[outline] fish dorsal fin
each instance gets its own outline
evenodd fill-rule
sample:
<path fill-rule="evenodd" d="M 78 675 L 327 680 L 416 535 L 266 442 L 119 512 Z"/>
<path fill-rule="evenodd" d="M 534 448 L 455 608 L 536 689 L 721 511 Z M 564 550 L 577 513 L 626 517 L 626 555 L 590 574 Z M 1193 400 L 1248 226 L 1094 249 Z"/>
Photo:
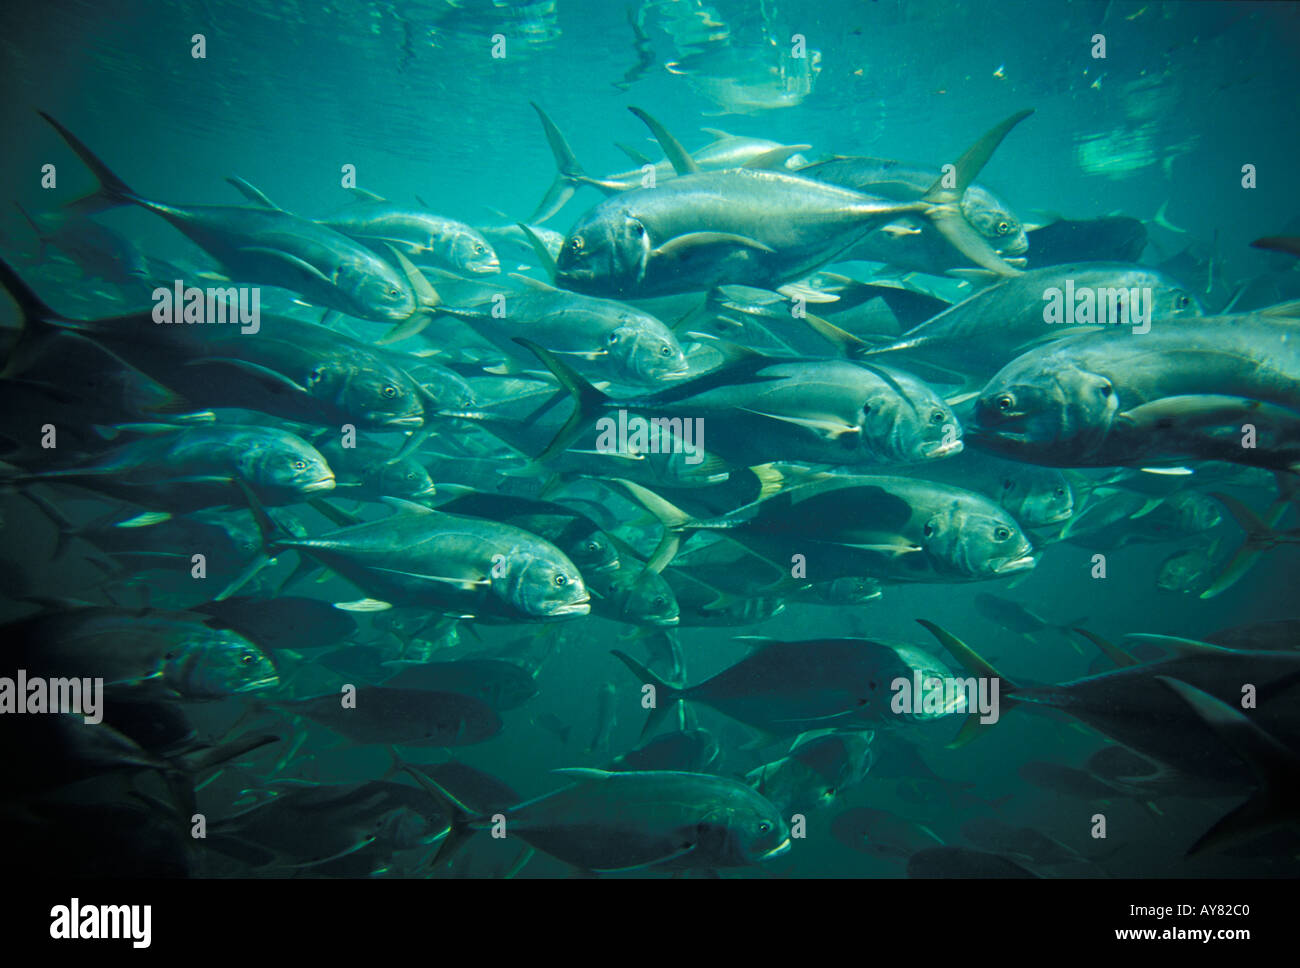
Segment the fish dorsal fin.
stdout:
<path fill-rule="evenodd" d="M 524 223 L 516 223 L 529 243 L 542 266 L 552 280 L 556 278 L 558 271 L 556 261 L 544 244 L 532 229 Z"/>
<path fill-rule="evenodd" d="M 777 147 L 764 152 L 751 159 L 742 166 L 743 168 L 761 170 L 780 170 L 791 157 L 802 151 L 811 150 L 812 145 L 791 145 Z"/>
<path fill-rule="evenodd" d="M 574 767 L 570 768 L 560 768 L 550 771 L 557 774 L 583 780 L 598 780 L 603 781 L 615 776 L 616 772 L 584 767 Z"/>
<path fill-rule="evenodd" d="M 640 151 L 625 144 L 616 142 L 616 146 L 637 166 L 654 165 L 650 158 Z"/>
<path fill-rule="evenodd" d="M 513 272 L 508 274 L 509 278 L 517 281 L 529 288 L 549 292 L 557 292 L 561 290 L 540 280 L 522 274 Z"/>
<path fill-rule="evenodd" d="M 950 188 L 945 186 L 947 175 L 942 175 L 930 187 L 922 200 L 935 203 L 952 202 L 959 200 L 1010 131 L 1023 120 L 1034 113 L 1034 109 L 1025 109 L 1009 117 L 988 131 L 963 154 L 954 165 L 955 185 Z"/>
<path fill-rule="evenodd" d="M 732 363 L 744 360 L 765 359 L 765 355 L 760 352 L 749 347 L 738 344 L 709 333 L 692 331 L 685 334 L 688 338 L 711 348 L 721 354 L 728 363 Z"/>
<path fill-rule="evenodd" d="M 678 176 L 700 172 L 700 168 L 690 154 L 660 122 L 639 108 L 629 106 L 629 110 L 647 126 L 664 151 Z"/>
<path fill-rule="evenodd" d="M 1129 633 L 1124 638 L 1160 645 L 1173 650 L 1183 657 L 1202 656 L 1220 656 L 1240 654 L 1240 650 L 1229 648 L 1200 640 L 1167 635 L 1148 633 Z"/>
<path fill-rule="evenodd" d="M 357 200 L 370 203 L 387 203 L 387 199 L 377 194 L 355 186 L 346 189 Z"/>
<path fill-rule="evenodd" d="M 230 176 L 225 180 L 234 187 L 249 200 L 269 210 L 282 211 L 284 210 L 271 201 L 263 192 L 241 177 L 237 176 Z"/>

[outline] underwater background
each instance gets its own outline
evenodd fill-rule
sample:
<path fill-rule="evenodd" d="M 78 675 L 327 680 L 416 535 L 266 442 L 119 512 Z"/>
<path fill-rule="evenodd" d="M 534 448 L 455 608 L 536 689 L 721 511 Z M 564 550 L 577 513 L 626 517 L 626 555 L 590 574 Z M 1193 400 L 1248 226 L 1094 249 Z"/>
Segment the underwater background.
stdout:
<path fill-rule="evenodd" d="M 865 154 L 938 168 L 1002 118 L 1033 107 L 978 176 L 1029 224 L 1119 216 L 1138 222 L 1146 240 L 1134 262 L 1163 268 L 1216 313 L 1249 283 L 1255 309 L 1300 297 L 1294 256 L 1250 247 L 1260 237 L 1298 235 L 1300 7 L 1293 3 L 817 1 L 679 3 L 568 0 L 381 3 L 49 2 L 0 10 L 1 123 L 8 132 L 0 173 L 11 200 L 38 218 L 95 187 L 89 173 L 35 112 L 55 117 L 146 198 L 186 204 L 245 205 L 224 178 L 242 176 L 285 210 L 321 219 L 354 205 L 339 177 L 352 164 L 359 187 L 476 227 L 528 221 L 555 178 L 555 162 L 531 102 L 544 108 L 590 176 L 638 168 L 615 143 L 664 157 L 628 106 L 646 110 L 690 150 L 711 139 L 701 128 L 808 147 L 806 158 Z M 1106 578 L 1095 579 L 1089 543 L 1047 542 L 1033 571 L 988 581 L 885 583 L 878 598 L 830 605 L 793 597 L 765 620 L 654 628 L 594 615 L 553 623 L 456 621 L 420 608 L 336 611 L 352 624 L 342 632 L 310 609 L 269 610 L 259 621 L 294 641 L 263 647 L 280 674 L 277 688 L 204 702 L 174 701 L 195 735 L 158 756 L 186 756 L 252 728 L 281 739 L 191 776 L 211 834 L 198 840 L 165 772 L 92 775 L 8 801 L 45 873 L 183 876 L 422 876 L 432 871 L 445 808 L 392 760 L 430 767 L 453 758 L 509 786 L 523 802 L 563 787 L 558 768 L 601 768 L 643 742 L 642 684 L 609 651 L 644 657 L 665 635 L 676 639 L 692 686 L 746 658 L 758 635 L 785 642 L 846 637 L 909 644 L 960 668 L 916 619 L 950 630 L 1016 682 L 1056 683 L 1115 668 L 1076 627 L 1114 643 L 1135 632 L 1204 640 L 1225 628 L 1295 620 L 1296 541 L 1277 541 L 1242 579 L 1214 597 L 1159 586 L 1162 565 L 1181 551 L 1214 548 L 1204 583 L 1245 539 L 1240 525 L 1208 496 L 1226 488 L 1258 511 L 1279 496 L 1271 469 L 1181 462 L 1210 472 L 1135 492 L 1163 498 L 1182 485 L 1215 509 L 1208 517 L 1128 542 L 1155 510 L 1138 500 L 1108 533 Z M 964 717 L 874 728 L 872 766 L 850 781 L 810 774 L 806 834 L 758 866 L 701 865 L 724 876 L 901 877 L 913 853 L 945 844 L 997 855 L 1041 876 L 1295 876 L 1300 854 L 1295 828 L 1189 859 L 1183 852 L 1252 789 L 1195 796 L 1178 787 L 1079 791 L 1026 780 L 1021 768 L 1036 761 L 1079 769 L 1110 740 L 1074 721 L 1003 708 L 1001 722 L 965 746 L 946 748 Z M 123 506 L 95 491 L 23 477 L 3 493 L 3 619 L 113 606 L 129 639 L 133 609 L 192 609 L 211 601 L 231 574 L 195 584 L 184 567 L 109 552 L 73 532 Z M 496 657 L 532 674 L 536 694 L 500 713 L 500 731 L 476 743 L 407 747 L 395 739 L 354 742 L 276 703 L 336 693 L 344 683 L 378 685 L 413 656 L 436 661 Z M 148 308 L 148 294 L 40 251 L 27 218 L 11 204 L 0 218 L 5 259 L 62 315 L 89 319 Z M 703 772 L 738 781 L 786 755 L 794 735 L 772 741 L 701 701 L 668 722 L 708 730 L 720 754 Z M 466 419 L 445 424 L 433 439 L 460 441 L 429 476 L 452 483 L 451 454 L 499 461 L 500 473 L 460 484 L 564 502 L 536 470 Z M 273 602 L 286 595 L 329 603 L 381 597 L 285 553 L 239 594 Z M 575 505 L 649 558 L 663 526 L 607 479 L 569 482 Z M 140 251 L 188 268 L 204 264 L 203 252 L 152 212 L 131 204 L 94 215 Z M 478 834 L 435 873 L 513 877 L 523 845 Z M 410 803 L 314 800 L 327 785 L 381 781 L 409 787 Z M 605 196 L 583 185 L 546 227 L 562 234 Z M 306 793 L 301 820 L 239 821 L 243 812 Z M 527 246 L 497 247 L 502 271 L 547 277 Z M 566 876 L 578 868 L 539 847 L 517 876 Z M 1043 621 L 1030 629 L 975 601 L 983 594 L 1018 603 Z M 979 287 L 938 274 L 924 291 L 957 300 Z M 316 323 L 320 315 L 266 289 L 263 306 Z M 389 513 L 380 502 L 355 503 L 340 493 L 326 497 L 367 521 Z M 343 317 L 338 332 L 373 344 L 383 329 Z M 44 424 L 38 405 L 6 403 L 6 440 L 17 417 Z M 610 864 L 627 876 L 664 876 L 681 864 Z M 95 414 L 70 365 L 62 393 Z M 309 535 L 339 525 L 299 506 Z M 91 818 L 97 809 L 122 811 L 111 836 Z M 40 187 L 45 164 L 57 164 L 57 188 Z M 804 37 L 809 58 L 790 58 L 793 34 Z M 16 335 L 21 313 L 6 304 L 4 323 Z M 1094 34 L 1105 35 L 1106 57 L 1093 57 Z M 193 35 L 205 36 L 206 57 L 193 57 Z M 59 511 L 62 528 L 27 492 Z M 1280 649 L 1298 649 L 1290 624 Z M 1087 468 L 1090 489 L 1107 470 Z"/>

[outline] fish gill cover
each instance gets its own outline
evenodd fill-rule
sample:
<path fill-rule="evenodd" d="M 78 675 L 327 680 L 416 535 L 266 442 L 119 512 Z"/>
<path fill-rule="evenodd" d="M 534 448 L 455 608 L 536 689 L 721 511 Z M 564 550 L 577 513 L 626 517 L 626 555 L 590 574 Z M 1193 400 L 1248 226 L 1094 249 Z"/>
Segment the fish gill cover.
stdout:
<path fill-rule="evenodd" d="M 0 230 L 5 335 L 0 407 L 4 650 L 0 686 L 8 857 L 31 876 L 301 877 L 305 876 L 1268 877 L 1299 874 L 1300 618 L 1295 598 L 1300 457 L 1300 215 L 1295 3 L 768 0 L 457 0 L 333 5 L 207 2 L 101 4 L 55 0 L 0 11 L 6 210 Z"/>

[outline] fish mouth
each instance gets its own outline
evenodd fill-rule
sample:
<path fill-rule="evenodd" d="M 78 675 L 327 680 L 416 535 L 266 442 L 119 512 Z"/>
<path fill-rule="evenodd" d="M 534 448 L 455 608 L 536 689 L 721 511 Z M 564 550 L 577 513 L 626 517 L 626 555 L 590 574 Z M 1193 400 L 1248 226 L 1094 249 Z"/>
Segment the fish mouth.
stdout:
<path fill-rule="evenodd" d="M 995 574 L 1000 575 L 1013 573 L 1029 569 L 1035 567 L 1037 559 L 1032 553 L 1029 553 L 1017 558 L 1004 561 L 994 569 Z"/>
<path fill-rule="evenodd" d="M 259 679 L 244 683 L 234 689 L 231 694 L 241 694 L 259 690 L 273 686 L 278 685 L 280 680 L 278 675 L 271 675 Z"/>
<path fill-rule="evenodd" d="M 655 627 L 672 627 L 677 626 L 680 622 L 680 616 L 674 616 L 672 617 L 656 619 L 650 620 Z"/>
<path fill-rule="evenodd" d="M 423 488 L 414 494 L 413 497 L 428 497 L 436 495 L 437 492 L 435 484 L 431 484 L 424 488 Z"/>
<path fill-rule="evenodd" d="M 585 615 L 590 613 L 590 599 L 584 599 L 584 600 L 559 606 L 555 608 L 548 613 L 549 617 L 576 615 Z"/>
<path fill-rule="evenodd" d="M 500 272 L 500 264 L 498 259 L 491 262 L 470 266 L 470 271 L 476 274 L 495 274 Z"/>
<path fill-rule="evenodd" d="M 1041 523 L 1042 526 L 1046 526 L 1060 524 L 1067 522 L 1073 517 L 1073 510 L 1067 510 L 1044 520 Z"/>
<path fill-rule="evenodd" d="M 593 573 L 601 574 L 616 571 L 620 568 L 621 562 L 617 559 L 598 566 L 589 566 L 589 570 Z"/>
<path fill-rule="evenodd" d="M 335 479 L 332 475 L 327 478 L 321 479 L 302 486 L 299 490 L 304 493 L 311 493 L 332 490 L 336 487 L 336 483 Z"/>
<path fill-rule="evenodd" d="M 923 456 L 928 459 L 934 459 L 957 454 L 961 452 L 964 448 L 964 444 L 961 438 L 946 442 L 940 442 L 923 450 Z"/>
<path fill-rule="evenodd" d="M 770 859 L 783 855 L 791 850 L 791 839 L 787 836 L 780 844 L 759 856 L 758 860 L 761 862 Z"/>

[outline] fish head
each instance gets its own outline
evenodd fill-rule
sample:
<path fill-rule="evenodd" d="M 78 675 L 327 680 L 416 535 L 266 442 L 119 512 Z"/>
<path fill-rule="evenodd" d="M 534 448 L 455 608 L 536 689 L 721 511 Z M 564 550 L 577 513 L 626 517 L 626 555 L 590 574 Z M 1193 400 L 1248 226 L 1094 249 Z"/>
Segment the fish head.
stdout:
<path fill-rule="evenodd" d="M 594 529 L 584 534 L 580 534 L 564 548 L 569 557 L 583 573 L 593 572 L 600 573 L 612 571 L 619 567 L 619 555 L 610 538 L 605 532 L 599 529 Z"/>
<path fill-rule="evenodd" d="M 863 385 L 859 421 L 863 433 L 846 438 L 872 451 L 867 456 L 873 461 L 883 460 L 895 463 L 916 463 L 955 455 L 963 449 L 962 428 L 951 407 L 928 385 L 907 373 L 890 368 L 871 367 L 874 377 Z"/>
<path fill-rule="evenodd" d="M 343 412 L 364 421 L 370 426 L 401 427 L 418 427 L 424 423 L 424 410 L 420 395 L 405 374 L 378 361 L 348 361 L 336 360 L 319 364 L 309 373 L 304 382 L 310 393 L 317 398 L 326 400 Z"/>
<path fill-rule="evenodd" d="M 618 577 L 616 584 L 622 593 L 619 602 L 621 613 L 631 623 L 643 626 L 665 627 L 678 625 L 680 618 L 679 604 L 669 583 L 659 573 L 642 569 L 638 572 L 632 571 Z"/>
<path fill-rule="evenodd" d="M 649 315 L 625 312 L 617 327 L 608 334 L 606 349 L 620 364 L 624 372 L 637 383 L 652 386 L 668 381 L 683 379 L 689 374 L 689 368 L 684 351 L 671 330 Z"/>
<path fill-rule="evenodd" d="M 358 310 L 353 314 L 368 319 L 389 322 L 399 322 L 407 319 L 417 310 L 417 300 L 413 290 L 391 265 L 376 256 L 365 264 L 341 263 L 334 272 L 333 282 L 349 299 Z"/>
<path fill-rule="evenodd" d="M 788 852 L 790 848 L 790 831 L 780 811 L 765 797 L 747 788 L 733 796 L 721 799 L 705 812 L 696 827 L 695 837 L 702 853 L 717 860 L 724 866 L 742 866 L 760 863 Z"/>
<path fill-rule="evenodd" d="M 1172 531 L 1188 534 L 1200 534 L 1217 526 L 1222 520 L 1221 506 L 1218 501 L 1201 492 L 1192 490 L 1184 490 L 1171 495 L 1163 505 L 1172 516 Z"/>
<path fill-rule="evenodd" d="M 1001 475 L 997 482 L 997 501 L 1026 527 L 1042 527 L 1065 522 L 1074 514 L 1074 493 L 1064 475 L 1052 469 L 1022 465 L 1013 471 Z"/>
<path fill-rule="evenodd" d="M 601 205 L 579 222 L 565 239 L 556 261 L 557 284 L 583 292 L 608 291 L 619 293 L 634 291 L 644 279 L 650 256 L 651 244 L 646 225 L 623 205 Z"/>
<path fill-rule="evenodd" d="M 576 566 L 556 548 L 544 549 L 515 546 L 501 558 L 506 572 L 500 579 L 494 576 L 491 582 L 492 590 L 519 612 L 540 619 L 559 619 L 588 614 L 590 610 L 589 594 L 583 579 Z"/>
<path fill-rule="evenodd" d="M 1003 203 L 987 191 L 974 186 L 968 188 L 961 201 L 961 208 L 964 218 L 977 232 L 988 240 L 989 245 L 1005 257 L 1023 255 L 1029 248 L 1028 236 L 1019 218 Z"/>
<path fill-rule="evenodd" d="M 817 588 L 817 593 L 823 603 L 839 605 L 862 604 L 880 598 L 882 594 L 880 583 L 872 578 L 850 576 L 838 578 L 820 584 Z"/>
<path fill-rule="evenodd" d="M 474 275 L 496 274 L 500 272 L 499 258 L 491 245 L 482 235 L 466 226 L 453 233 L 442 241 L 451 269 Z"/>
<path fill-rule="evenodd" d="M 1031 453 L 1049 458 L 1076 459 L 1084 456 L 1103 442 L 1120 410 L 1114 384 L 1105 375 L 1091 371 L 1071 358 L 1068 352 L 1056 351 L 1042 357 L 1032 351 L 1009 364 L 990 381 L 976 401 L 974 425 L 969 428 L 973 435 L 993 449 L 1014 454 Z"/>
<path fill-rule="evenodd" d="M 383 495 L 409 500 L 414 500 L 433 496 L 436 492 L 436 488 L 426 468 L 413 458 L 405 458 L 396 462 L 379 464 L 372 472 L 371 479 Z"/>
<path fill-rule="evenodd" d="M 1205 307 L 1195 292 L 1160 274 L 1152 287 L 1152 317 L 1156 319 L 1195 317 L 1204 315 Z"/>
<path fill-rule="evenodd" d="M 313 446 L 287 431 L 259 435 L 252 438 L 237 460 L 237 470 L 240 477 L 256 490 L 265 495 L 289 495 L 295 497 L 305 494 L 331 490 L 335 487 L 335 476 L 324 457 Z"/>
<path fill-rule="evenodd" d="M 921 545 L 928 558 L 950 573 L 976 579 L 999 577 L 1030 568 L 1036 564 L 1031 543 L 1018 524 L 1003 508 L 980 495 L 970 493 L 958 496 L 934 512 L 923 524 Z"/>
<path fill-rule="evenodd" d="M 216 699 L 273 688 L 279 683 L 277 670 L 269 658 L 252 642 L 235 632 L 199 625 L 166 653 L 163 662 L 163 680 L 181 695 L 193 699 Z"/>

